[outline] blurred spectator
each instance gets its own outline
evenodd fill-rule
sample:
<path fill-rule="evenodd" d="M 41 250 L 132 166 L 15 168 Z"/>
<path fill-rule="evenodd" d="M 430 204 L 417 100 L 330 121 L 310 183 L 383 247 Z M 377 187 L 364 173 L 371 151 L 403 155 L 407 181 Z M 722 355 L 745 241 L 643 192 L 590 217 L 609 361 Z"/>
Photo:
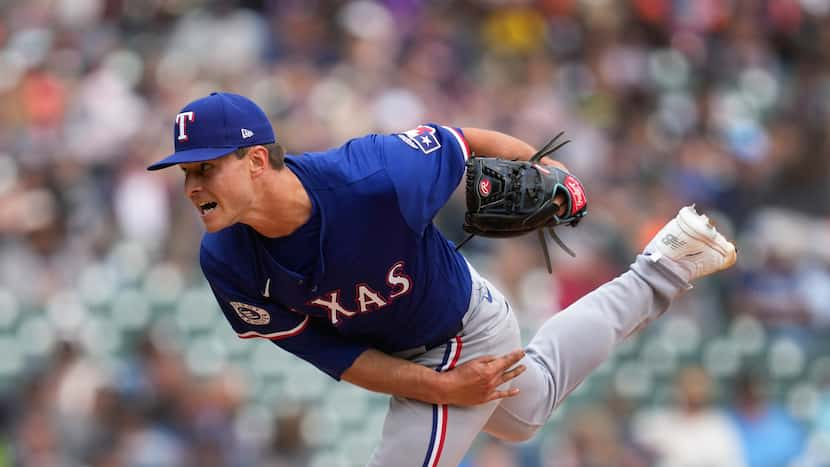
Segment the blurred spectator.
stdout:
<path fill-rule="evenodd" d="M 305 440 L 302 433 L 302 425 L 306 414 L 305 410 L 298 409 L 289 411 L 275 418 L 275 432 L 270 446 L 271 452 L 262 465 L 269 467 L 299 467 L 308 465 L 312 452 Z"/>
<path fill-rule="evenodd" d="M 768 467 L 789 465 L 802 453 L 805 446 L 805 432 L 802 426 L 780 406 L 770 399 L 766 393 L 763 382 L 758 373 L 744 372 L 739 375 L 735 384 L 735 396 L 732 406 L 731 415 L 733 420 L 737 425 L 748 467 Z"/>
<path fill-rule="evenodd" d="M 726 413 L 714 405 L 714 383 L 705 370 L 699 367 L 687 367 L 680 371 L 675 382 L 675 405 L 654 410 L 641 416 L 634 425 L 634 438 L 655 456 L 655 465 L 676 467 L 721 466 L 739 467 L 746 465 L 738 432 Z"/>
<path fill-rule="evenodd" d="M 749 272 L 743 285 L 740 306 L 740 310 L 755 316 L 773 329 L 784 330 L 788 328 L 796 331 L 810 323 L 810 317 L 805 299 L 801 294 L 804 288 L 799 286 L 799 262 L 797 257 L 782 251 L 769 251 L 761 257 L 762 263 L 761 267 Z"/>
<path fill-rule="evenodd" d="M 625 439 L 622 430 L 622 420 L 615 419 L 610 411 L 600 405 L 584 408 L 572 414 L 567 422 L 568 426 L 563 444 L 553 448 L 553 457 L 544 464 L 550 467 L 645 467 L 649 465 L 649 459 L 632 444 L 628 443 Z"/>
<path fill-rule="evenodd" d="M 818 237 L 825 226 L 805 216 L 783 210 L 769 208 L 758 211 L 753 217 L 751 236 L 746 243 L 751 249 L 753 257 L 741 266 L 742 276 L 733 297 L 737 313 L 747 313 L 761 320 L 773 335 L 792 337 L 807 349 L 814 350 L 816 331 L 827 326 L 830 320 L 830 263 L 815 254 L 808 239 Z"/>

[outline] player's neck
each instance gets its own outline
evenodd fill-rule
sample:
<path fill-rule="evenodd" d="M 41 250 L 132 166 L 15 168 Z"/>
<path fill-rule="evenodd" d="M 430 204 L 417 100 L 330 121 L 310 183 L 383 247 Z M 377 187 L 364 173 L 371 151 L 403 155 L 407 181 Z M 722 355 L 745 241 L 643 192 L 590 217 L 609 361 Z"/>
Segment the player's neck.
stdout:
<path fill-rule="evenodd" d="M 287 166 L 280 170 L 271 171 L 263 177 L 259 189 L 260 195 L 254 203 L 250 212 L 243 222 L 255 229 L 261 235 L 272 238 L 287 236 L 295 231 L 309 220 L 312 212 L 312 203 L 306 190 L 298 178 Z"/>

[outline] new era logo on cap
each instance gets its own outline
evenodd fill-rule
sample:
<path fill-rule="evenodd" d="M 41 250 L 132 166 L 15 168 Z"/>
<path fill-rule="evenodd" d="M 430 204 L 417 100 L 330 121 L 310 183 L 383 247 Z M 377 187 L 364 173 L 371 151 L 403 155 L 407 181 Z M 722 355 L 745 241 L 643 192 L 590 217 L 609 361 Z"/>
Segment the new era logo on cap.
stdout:
<path fill-rule="evenodd" d="M 270 123 L 264 111 L 253 101 L 243 96 L 229 93 L 214 93 L 187 104 L 174 118 L 174 153 L 150 166 L 147 170 L 155 170 L 174 165 L 212 160 L 228 154 L 242 147 L 274 143 L 276 139 Z"/>

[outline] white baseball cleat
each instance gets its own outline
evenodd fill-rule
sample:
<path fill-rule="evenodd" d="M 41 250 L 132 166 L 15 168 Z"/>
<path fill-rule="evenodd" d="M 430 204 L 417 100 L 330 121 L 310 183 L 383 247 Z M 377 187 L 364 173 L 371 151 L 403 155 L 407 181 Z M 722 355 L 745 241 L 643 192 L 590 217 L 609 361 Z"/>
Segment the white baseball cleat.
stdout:
<path fill-rule="evenodd" d="M 698 214 L 693 205 L 681 208 L 677 216 L 670 221 L 658 232 L 645 249 L 646 254 L 650 254 L 656 262 L 660 257 L 667 257 L 689 275 L 683 279 L 691 281 L 699 278 L 730 267 L 735 263 L 737 254 L 735 246 L 716 230 L 706 215 Z"/>

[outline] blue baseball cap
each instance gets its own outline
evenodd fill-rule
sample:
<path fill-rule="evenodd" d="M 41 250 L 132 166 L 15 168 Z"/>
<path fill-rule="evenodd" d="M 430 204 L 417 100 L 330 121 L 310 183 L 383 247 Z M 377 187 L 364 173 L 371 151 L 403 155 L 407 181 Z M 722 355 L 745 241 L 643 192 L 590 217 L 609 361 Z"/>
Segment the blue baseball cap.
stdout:
<path fill-rule="evenodd" d="M 149 166 L 146 170 L 156 170 L 183 163 L 199 162 L 216 159 L 242 147 L 260 144 L 270 144 L 276 141 L 273 129 L 264 111 L 250 99 L 236 94 L 215 92 L 207 96 L 189 103 L 177 114 L 174 124 L 174 143 L 175 153 Z"/>

